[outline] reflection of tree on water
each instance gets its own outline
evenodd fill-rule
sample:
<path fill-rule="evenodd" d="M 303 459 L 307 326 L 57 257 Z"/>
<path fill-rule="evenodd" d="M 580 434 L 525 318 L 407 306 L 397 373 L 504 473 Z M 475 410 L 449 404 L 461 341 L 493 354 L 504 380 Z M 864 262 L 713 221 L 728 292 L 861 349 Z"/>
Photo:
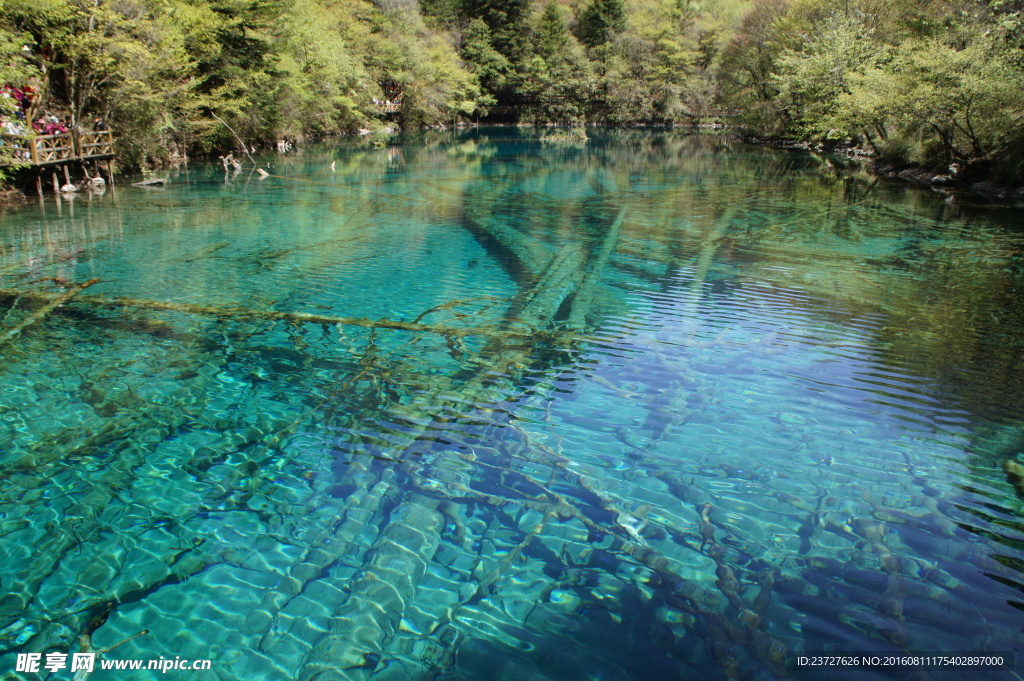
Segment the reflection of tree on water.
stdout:
<path fill-rule="evenodd" d="M 894 213 L 891 221 L 878 221 L 870 186 L 866 193 L 851 190 L 855 185 L 844 181 L 845 202 L 833 204 L 834 191 L 828 185 L 822 187 L 825 209 L 793 210 L 801 194 L 780 193 L 775 185 L 762 219 L 747 220 L 748 227 L 740 238 L 723 234 L 718 238 L 731 246 L 718 252 L 718 258 L 737 262 L 716 262 L 716 269 L 732 267 L 735 277 L 757 268 L 756 277 L 790 288 L 813 286 L 815 296 L 802 304 L 808 312 L 833 318 L 837 325 L 865 314 L 886 317 L 883 330 L 905 324 L 880 361 L 899 370 L 910 365 L 915 373 L 928 375 L 928 363 L 948 368 L 957 358 L 948 352 L 948 341 L 977 343 L 977 337 L 968 330 L 977 325 L 963 321 L 962 314 L 991 319 L 992 325 L 1007 329 L 988 313 L 990 309 L 1013 309 L 1010 305 L 979 304 L 993 288 L 1005 290 L 1019 278 L 1019 272 L 999 268 L 1018 247 L 1017 240 L 994 234 L 996 242 L 968 224 L 960 238 L 987 242 L 994 250 L 975 244 L 950 243 L 950 229 L 941 222 L 916 217 L 912 211 Z M 941 593 L 904 583 L 892 551 L 885 545 L 886 520 L 947 537 L 953 534 L 950 503 L 934 500 L 935 490 L 922 482 L 922 511 L 906 511 L 879 498 L 871 501 L 874 519 L 863 519 L 851 524 L 841 519 L 832 520 L 811 505 L 799 504 L 811 518 L 804 542 L 824 528 L 844 536 L 859 536 L 880 563 L 884 598 L 867 601 L 880 619 L 864 625 L 895 645 L 905 645 L 906 637 L 901 625 L 906 598 L 940 600 L 944 607 L 953 607 Z M 645 240 L 640 251 L 626 240 L 617 252 L 641 252 L 649 261 L 661 258 L 669 262 L 666 274 L 661 278 L 615 258 L 609 263 L 619 271 L 636 276 L 644 282 L 671 282 L 685 259 L 680 240 L 670 233 Z M 828 569 L 852 579 L 879 583 L 877 579 L 816 558 L 807 564 L 810 569 Z M 941 308 L 923 309 L 920 294 L 921 278 L 943 291 Z M 938 263 L 958 251 L 987 252 L 986 259 L 974 259 L 968 266 Z M 877 264 L 891 258 L 897 269 L 862 275 L 858 266 L 867 255 Z M 997 566 L 988 555 L 969 551 L 957 555 L 962 561 L 992 569 Z M 974 412 L 979 405 L 956 384 L 950 386 L 965 398 L 964 406 Z M 911 257 L 916 278 L 907 277 L 900 261 Z M 923 239 L 930 242 L 926 250 L 905 254 Z M 828 273 L 837 284 L 820 287 L 821 275 Z M 956 581 L 934 574 L 941 584 L 954 589 Z M 985 476 L 998 482 L 997 466 L 989 466 Z M 1000 382 L 1015 374 L 994 370 Z M 1020 401 L 1005 411 L 1020 414 Z M 786 266 L 767 273 L 768 263 Z M 986 380 L 984 373 L 977 378 L 979 389 Z M 696 213 L 692 205 L 678 214 Z M 960 277 L 975 268 L 978 276 Z M 990 400 L 993 392 L 976 392 Z M 790 598 L 798 603 L 799 588 Z M 806 196 L 806 184 L 796 187 Z M 969 609 L 962 614 L 978 618 Z M 757 196 L 749 202 L 759 207 Z"/>
<path fill-rule="evenodd" d="M 902 321 L 907 336 L 895 336 L 878 362 L 893 367 L 945 366 L 948 316 L 962 309 L 985 324 L 976 299 L 1013 273 L 996 274 L 998 261 L 978 261 L 945 244 L 943 227 L 928 219 L 893 238 L 893 224 L 907 224 L 908 212 L 879 225 L 864 207 L 871 194 L 819 210 L 803 207 L 836 191 L 816 179 L 728 192 L 751 168 L 738 162 L 719 179 L 703 156 L 686 175 L 698 188 L 680 191 L 679 155 L 707 150 L 661 141 L 649 167 L 634 152 L 608 172 L 599 147 L 568 176 L 520 153 L 487 168 L 493 182 L 448 182 L 425 170 L 419 199 L 401 207 L 421 217 L 459 216 L 507 267 L 519 288 L 509 306 L 457 308 L 483 323 L 556 332 L 535 343 L 518 338 L 459 340 L 432 334 L 310 327 L 279 330 L 259 319 L 207 321 L 202 337 L 179 332 L 180 317 L 156 318 L 141 311 L 57 314 L 58 334 L 75 335 L 81 323 L 104 344 L 136 335 L 178 334 L 152 364 L 174 367 L 177 392 L 161 403 L 103 392 L 131 366 L 109 366 L 78 390 L 105 423 L 89 432 L 72 426 L 31 447 L 21 463 L 5 470 L 12 490 L 45 490 L 43 475 L 79 461 L 110 461 L 97 486 L 82 483 L 75 532 L 47 542 L 48 554 L 32 559 L 1 635 L 28 650 L 68 641 L 105 607 L 142 600 L 217 564 L 246 564 L 256 553 L 196 534 L 200 521 L 234 513 L 255 514 L 267 533 L 297 547 L 285 574 L 247 621 L 246 632 L 271 659 L 289 654 L 296 604 L 316 588 L 335 588 L 332 618 L 307 641 L 315 643 L 299 676 L 306 678 L 526 678 L 531 674 L 570 679 L 600 672 L 618 678 L 670 677 L 716 670 L 727 678 L 785 676 L 778 664 L 784 647 L 828 638 L 828 632 L 786 630 L 785 622 L 808 613 L 860 630 L 864 647 L 908 645 L 908 623 L 974 621 L 979 632 L 991 626 L 954 594 L 964 587 L 942 567 L 918 562 L 911 542 L 954 534 L 949 505 L 924 478 L 910 508 L 864 486 L 859 492 L 870 511 L 853 518 L 828 495 L 779 494 L 776 500 L 800 511 L 799 550 L 793 556 L 765 550 L 678 463 L 659 459 L 659 446 L 685 418 L 699 418 L 701 377 L 692 371 L 669 392 L 629 396 L 650 413 L 642 429 L 647 440 L 629 445 L 630 477 L 663 485 L 675 501 L 650 508 L 579 465 L 574 451 L 538 427 L 556 384 L 561 391 L 587 369 L 587 347 L 556 335 L 566 323 L 586 321 L 601 334 L 615 333 L 634 293 L 656 289 L 685 301 L 676 310 L 685 332 L 672 339 L 686 347 L 771 351 L 770 344 L 706 337 L 695 330 L 709 291 L 721 295 L 756 282 L 762 292 L 812 290 L 817 296 L 791 297 L 783 304 L 841 327 L 866 315 L 884 315 L 889 328 Z M 206 484 L 194 517 L 153 514 L 144 526 L 168 529 L 178 544 L 129 580 L 81 579 L 94 591 L 42 627 L 21 613 L 47 611 L 28 597 L 78 547 L 103 540 L 103 509 L 140 482 L 137 471 L 161 443 L 196 429 L 219 434 L 184 464 L 183 471 Z M 297 494 L 278 480 L 315 466 L 295 455 L 291 438 L 313 434 L 334 451 L 334 478 L 312 483 L 338 497 L 336 503 Z M 241 409 L 214 417 L 203 397 L 225 373 L 249 399 L 264 391 L 281 396 L 291 411 L 253 423 Z M 955 272 L 931 266 L 947 258 L 953 270 L 973 262 L 982 280 L 970 296 L 949 288 L 950 306 L 933 312 L 913 295 L 922 283 L 960 281 Z M 285 244 L 248 256 L 267 277 L 297 262 L 329 270 L 340 256 Z M 699 475 L 763 485 L 768 473 L 723 459 L 703 462 Z M 962 543 L 954 561 L 1008 572 Z M 652 345 L 645 349 L 668 374 L 679 371 L 680 359 Z M 331 200 L 336 210 L 383 201 L 353 192 Z M 259 305 L 304 304 L 309 293 L 297 287 Z M 323 508 L 336 516 L 305 531 L 302 519 Z M 827 549 L 835 536 L 856 546 L 855 558 Z M 227 247 L 183 256 L 187 259 L 237 257 Z M 987 247 L 1006 237 L 994 233 L 974 238 Z M 807 341 L 842 348 L 844 336 Z M 858 264 L 868 256 L 885 264 L 865 272 Z M 456 319 L 444 309 L 430 323 Z"/>
<path fill-rule="evenodd" d="M 335 669 L 344 662 L 351 675 L 372 669 L 395 632 L 416 587 L 439 544 L 445 513 L 453 523 L 461 524 L 458 511 L 446 505 L 480 496 L 466 475 L 446 473 L 446 453 L 437 450 L 431 458 L 439 458 L 436 467 L 402 463 L 396 468 L 367 464 L 363 457 L 349 461 L 338 487 L 347 489 L 346 517 L 325 548 L 315 545 L 294 575 L 300 584 L 315 578 L 339 559 L 346 527 L 361 512 L 375 512 L 388 492 L 398 504 L 380 524 L 380 534 L 364 554 L 363 566 L 348 589 L 350 595 L 335 614 L 329 633 L 315 645 L 306 667 L 308 673 Z M 428 384 L 385 358 L 371 335 L 357 362 L 362 368 L 348 384 L 353 388 L 361 375 L 368 379 L 374 400 L 353 402 L 347 394 L 348 419 L 363 424 L 372 413 L 388 413 L 391 420 L 406 412 L 411 424 L 436 411 L 435 425 L 415 428 L 425 434 L 442 426 L 451 407 L 465 409 L 461 403 L 496 404 L 508 399 L 507 377 L 542 370 L 530 345 L 493 342 L 484 350 L 489 369 L 438 390 L 421 389 L 424 394 L 403 408 L 400 389 L 445 382 L 434 376 Z M 616 522 L 606 527 L 577 508 L 572 500 L 522 473 L 518 474 L 534 498 L 532 507 L 543 514 L 510 555 L 518 556 L 552 521 L 574 519 L 595 533 L 616 537 L 610 547 L 633 556 L 640 564 L 661 572 L 676 585 L 687 609 L 697 616 L 703 612 L 701 590 L 667 571 L 635 529 L 640 522 L 597 485 L 574 474 L 574 482 L 595 494 L 604 513 L 612 513 Z M 570 296 L 584 292 L 589 276 L 613 248 L 614 242 L 595 247 L 588 256 L 581 251 L 551 256 L 549 264 L 538 270 L 536 283 L 524 290 L 516 307 L 516 323 L 538 328 L 546 327 Z M 260 492 L 261 474 L 282 442 L 306 417 L 302 415 L 244 443 L 245 461 L 235 466 L 222 498 L 203 503 L 200 514 L 246 508 Z M 203 553 L 201 544 L 183 560 L 180 551 L 160 578 L 145 589 L 122 587 L 109 596 L 92 600 L 91 606 L 66 615 L 61 624 L 73 631 L 83 628 L 95 612 L 105 612 L 127 597 L 138 599 L 182 578 L 219 558 Z M 499 561 L 466 598 L 467 604 L 483 596 L 502 579 L 502 571 L 512 569 L 514 560 Z M 52 645 L 61 638 L 62 626 L 33 632 L 22 625 L 19 631 L 30 635 L 23 645 Z M 62 457 L 35 451 L 31 464 L 10 469 L 15 473 L 38 472 L 38 466 L 58 464 Z M 187 467 L 200 475 L 221 459 L 214 449 Z M 130 484 L 130 473 L 119 470 L 108 475 L 111 488 Z M 488 507 L 519 501 L 489 493 L 481 497 Z M 173 418 L 156 435 L 163 439 L 187 423 Z M 406 460 L 393 446 L 382 450 L 380 458 L 389 462 Z M 747 638 L 765 636 L 753 630 L 730 634 L 740 645 L 749 645 Z M 494 466 L 504 477 L 514 473 L 501 466 L 499 460 L 480 459 L 480 466 Z M 408 493 L 390 481 L 398 470 L 404 487 L 423 487 L 419 493 Z M 57 560 L 79 543 L 72 539 L 56 549 Z M 500 431 L 516 432 L 500 415 L 495 423 Z M 83 519 L 92 517 L 91 506 L 82 506 L 74 512 Z M 122 438 L 125 431 L 108 427 L 106 437 Z M 621 215 L 604 238 L 613 238 L 618 232 Z M 155 414 L 143 412 L 129 418 L 147 421 Z M 704 615 L 722 623 L 721 615 L 708 610 Z M 105 495 L 93 500 L 105 506 L 112 498 Z M 208 380 L 186 368 L 193 380 Z M 206 369 L 215 355 L 196 365 Z M 430 439 L 419 456 L 430 455 Z M 232 437 L 227 443 L 229 450 L 240 444 Z M 131 469 L 131 456 L 118 461 Z M 38 570 L 37 586 L 48 572 Z M 301 585 L 282 595 L 302 593 Z M 417 450 L 419 438 L 407 433 Z M 321 411 L 326 404 L 322 400 L 313 411 Z M 401 370 L 401 380 L 388 377 Z M 273 526 L 274 511 L 265 518 Z M 484 413 L 472 419 L 490 420 Z M 372 437 L 366 444 L 380 446 Z M 776 664 L 762 653 L 765 663 Z M 358 527 L 364 531 L 368 517 Z"/>
<path fill-rule="evenodd" d="M 758 148 L 737 155 L 726 138 L 711 135 L 655 138 L 619 132 L 612 143 L 592 145 L 581 151 L 572 151 L 574 178 L 567 178 L 581 197 L 549 195 L 550 206 L 542 204 L 526 213 L 526 199 L 550 184 L 544 178 L 563 171 L 537 157 L 509 156 L 508 172 L 492 171 L 494 186 L 489 194 L 466 197 L 496 213 L 521 218 L 518 230 L 558 244 L 556 223 L 583 213 L 588 205 L 629 192 L 644 201 L 644 212 L 656 215 L 649 224 L 633 224 L 630 235 L 648 232 L 638 255 L 668 263 L 679 262 L 679 217 L 705 213 L 703 202 L 733 182 L 743 187 L 743 202 L 749 210 L 743 223 L 732 228 L 722 251 L 737 265 L 736 274 L 781 285 L 807 287 L 847 306 L 852 313 L 877 312 L 890 319 L 882 331 L 889 363 L 896 368 L 912 362 L 918 373 L 941 380 L 965 398 L 964 409 L 984 413 L 996 405 L 984 405 L 997 393 L 1005 413 L 1020 414 L 1024 405 L 1015 376 L 1021 360 L 1003 349 L 1013 329 L 1024 328 L 1004 315 L 1021 312 L 1014 290 L 1021 277 L 1020 238 L 979 224 L 968 215 L 948 217 L 950 204 L 922 201 L 921 196 L 898 185 L 878 186 L 878 179 L 821 175 L 817 161 L 807 155 L 781 154 Z M 613 258 L 610 265 L 621 270 L 635 266 L 629 259 Z M 636 151 L 621 158 L 619 145 L 627 145 L 634 136 Z M 914 203 L 886 207 L 884 201 L 905 198 Z M 528 189 L 516 186 L 523 174 L 529 177 Z M 618 249 L 635 249 L 635 241 L 626 241 Z M 952 367 L 971 364 L 968 375 Z"/>

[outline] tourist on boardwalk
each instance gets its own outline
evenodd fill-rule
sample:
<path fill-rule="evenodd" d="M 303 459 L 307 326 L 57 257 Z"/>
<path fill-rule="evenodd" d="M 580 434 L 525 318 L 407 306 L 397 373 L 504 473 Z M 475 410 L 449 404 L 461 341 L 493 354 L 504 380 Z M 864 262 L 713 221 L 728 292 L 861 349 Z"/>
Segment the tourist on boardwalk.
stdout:
<path fill-rule="evenodd" d="M 22 135 L 25 131 L 24 127 L 17 123 L 11 120 L 6 116 L 2 116 L 0 119 L 0 129 L 4 134 L 13 135 Z"/>
<path fill-rule="evenodd" d="M 7 116 L 0 116 L 0 132 L 7 135 L 16 136 L 26 136 L 28 132 L 24 125 L 17 121 L 13 121 Z M 13 146 L 15 146 L 14 157 L 26 160 L 30 158 L 29 152 L 20 147 L 18 143 L 14 142 Z M 0 147 L 6 144 L 3 140 L 0 140 Z"/>
<path fill-rule="evenodd" d="M 59 134 L 65 134 L 68 130 L 56 116 L 50 112 L 46 112 L 41 120 L 43 124 L 43 132 L 48 135 Z"/>

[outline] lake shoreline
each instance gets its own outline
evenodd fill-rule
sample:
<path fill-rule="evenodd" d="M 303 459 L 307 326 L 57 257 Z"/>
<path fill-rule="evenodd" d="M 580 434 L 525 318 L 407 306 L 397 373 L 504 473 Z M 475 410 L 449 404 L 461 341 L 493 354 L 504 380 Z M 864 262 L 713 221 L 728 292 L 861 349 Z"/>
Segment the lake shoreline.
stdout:
<path fill-rule="evenodd" d="M 1024 186 L 1014 187 L 1002 186 L 991 180 L 969 181 L 952 173 L 944 174 L 932 172 L 917 164 L 901 164 L 879 158 L 873 149 L 852 144 L 833 142 L 816 142 L 780 137 L 758 136 L 726 124 L 633 123 L 616 125 L 588 124 L 581 127 L 618 130 L 663 128 L 668 131 L 682 131 L 692 133 L 718 133 L 731 136 L 745 144 L 842 157 L 863 164 L 870 173 L 876 176 L 927 186 L 936 192 L 952 195 L 974 195 L 1024 205 Z M 274 143 L 267 141 L 251 143 L 248 148 L 255 152 L 267 152 L 288 155 L 299 148 L 333 139 L 356 139 L 369 136 L 361 131 L 339 131 L 331 133 L 311 134 L 298 139 L 291 137 L 289 151 L 277 151 Z M 495 127 L 543 129 L 576 127 L 553 122 L 539 123 L 487 122 L 483 123 L 460 123 L 452 125 L 430 125 L 421 127 L 418 132 L 478 129 L 482 127 Z M 0 205 L 9 205 L 21 202 L 33 196 L 27 185 L 20 189 L 14 184 L 0 187 Z M 185 166 L 191 161 L 212 161 L 224 154 L 225 150 L 212 150 L 208 153 L 193 156 L 184 160 Z M 161 164 L 151 170 L 168 170 L 180 164 Z M 135 176 L 136 172 L 119 173 L 120 177 Z M 398 134 L 412 131 L 399 129 Z"/>
<path fill-rule="evenodd" d="M 991 180 L 969 181 L 952 173 L 944 174 L 932 172 L 917 164 L 902 164 L 880 159 L 872 149 L 845 143 L 819 143 L 784 138 L 762 137 L 750 134 L 738 133 L 737 137 L 745 143 L 776 148 L 814 153 L 822 153 L 845 157 L 864 163 L 873 175 L 927 186 L 935 191 L 946 194 L 972 194 L 1014 202 L 1019 205 L 1024 203 L 1024 186 L 1014 187 L 1002 186 Z"/>
<path fill-rule="evenodd" d="M 719 123 L 693 123 L 681 124 L 668 122 L 616 124 L 588 124 L 580 127 L 618 130 L 663 128 L 670 131 L 681 131 L 705 134 L 711 132 L 730 135 L 747 144 L 815 153 L 825 153 L 862 162 L 873 175 L 923 185 L 944 194 L 971 194 L 1024 204 L 1024 185 L 1017 187 L 1002 186 L 989 179 L 970 181 L 951 173 L 945 174 L 936 173 L 916 164 L 901 164 L 880 159 L 871 148 L 845 143 L 827 143 L 793 139 L 759 136 L 744 132 L 741 128 Z M 472 129 L 486 127 L 532 128 L 541 129 L 576 127 L 550 121 L 545 123 L 500 122 L 443 124 L 423 126 L 418 132 Z M 310 136 L 309 141 L 295 140 L 293 148 L 330 139 L 358 138 L 366 135 L 356 131 L 340 131 L 335 133 Z M 264 145 L 267 151 L 274 151 L 274 146 L 269 143 L 252 147 L 254 151 Z M 205 160 L 215 159 L 218 152 L 199 157 Z M 399 130 L 399 134 L 412 131 Z"/>

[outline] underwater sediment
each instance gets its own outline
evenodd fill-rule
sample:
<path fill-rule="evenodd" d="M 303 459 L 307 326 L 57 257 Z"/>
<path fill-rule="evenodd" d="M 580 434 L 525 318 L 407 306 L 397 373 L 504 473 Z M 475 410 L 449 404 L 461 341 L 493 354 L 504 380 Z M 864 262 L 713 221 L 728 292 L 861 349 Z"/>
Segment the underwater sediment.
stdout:
<path fill-rule="evenodd" d="M 797 653 L 1017 651 L 1020 573 L 1018 457 L 1024 401 L 1012 374 L 1021 368 L 1020 219 L 994 208 L 961 206 L 869 178 L 823 176 L 812 159 L 697 136 L 645 133 L 596 135 L 584 148 L 552 148 L 504 130 L 409 140 L 400 151 L 325 148 L 290 158 L 280 177 L 257 181 L 202 169 L 169 181 L 167 191 L 119 190 L 115 196 L 20 207 L 2 215 L 0 454 L 0 673 L 12 677 L 17 653 L 80 650 L 83 632 L 98 651 L 145 632 L 100 657 L 211 659 L 207 679 L 746 679 L 827 678 L 793 665 Z M 859 670 L 848 678 L 887 678 L 885 670 Z"/>

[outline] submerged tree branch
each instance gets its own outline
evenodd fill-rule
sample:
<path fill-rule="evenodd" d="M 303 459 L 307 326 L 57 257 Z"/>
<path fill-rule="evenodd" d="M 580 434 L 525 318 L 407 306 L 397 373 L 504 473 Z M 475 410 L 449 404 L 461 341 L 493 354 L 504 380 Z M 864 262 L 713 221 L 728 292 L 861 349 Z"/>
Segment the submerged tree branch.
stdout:
<path fill-rule="evenodd" d="M 74 286 L 64 293 L 46 304 L 20 323 L 0 335 L 0 345 L 4 344 L 19 334 L 26 328 L 39 321 L 56 308 L 72 299 L 83 290 L 99 282 L 100 278 L 93 278 L 84 283 Z M 23 294 L 22 299 L 41 298 L 45 297 L 31 294 Z"/>
<path fill-rule="evenodd" d="M 242 308 L 168 302 L 124 297 L 110 298 L 84 297 L 76 300 L 77 303 L 109 308 L 124 307 L 235 319 L 257 319 L 302 324 L 348 325 L 376 329 L 387 329 L 431 333 L 446 336 L 464 337 L 471 336 L 491 336 L 507 339 L 535 340 L 545 333 L 538 331 L 519 331 L 491 326 L 461 327 L 405 322 L 397 320 L 359 318 L 311 313 L 302 313 L 268 310 L 254 310 Z M 1 344 L 30 324 L 36 321 L 56 307 L 68 301 L 83 289 L 99 281 L 99 279 L 93 279 L 61 296 L 50 304 L 49 299 L 41 294 L 0 288 L 0 297 L 20 297 L 25 301 L 40 303 L 45 301 L 47 305 L 35 313 L 31 319 L 27 320 L 0 338 Z"/>

